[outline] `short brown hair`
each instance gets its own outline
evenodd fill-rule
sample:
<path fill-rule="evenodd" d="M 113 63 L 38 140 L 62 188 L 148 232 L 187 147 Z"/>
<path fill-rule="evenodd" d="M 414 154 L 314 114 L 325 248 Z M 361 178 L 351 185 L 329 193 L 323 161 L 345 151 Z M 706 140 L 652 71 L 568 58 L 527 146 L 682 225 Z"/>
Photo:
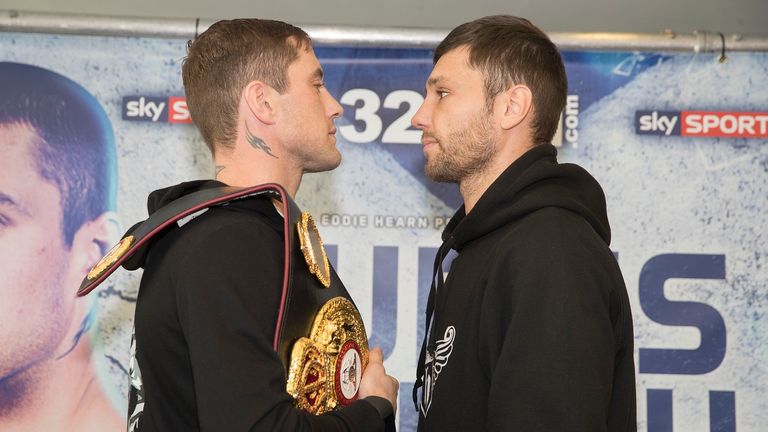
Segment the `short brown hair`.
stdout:
<path fill-rule="evenodd" d="M 193 40 L 188 42 L 187 56 L 182 63 L 183 82 L 188 106 L 192 118 L 211 152 L 215 154 L 215 145 L 231 147 L 236 139 L 239 101 L 243 90 L 248 83 L 255 80 L 263 81 L 281 93 L 288 88 L 287 68 L 299 57 L 299 49 L 311 48 L 311 39 L 302 29 L 280 21 L 255 19 L 219 20 Z"/>
<path fill-rule="evenodd" d="M 461 25 L 452 30 L 436 49 L 434 55 L 435 64 L 447 52 L 465 46 L 469 49 L 469 60 L 470 66 L 481 71 L 484 75 L 486 96 L 490 104 L 498 94 L 515 84 L 523 84 L 529 87 L 533 95 L 534 118 L 532 126 L 534 143 L 550 143 L 557 129 L 560 116 L 565 106 L 567 94 L 567 79 L 562 59 L 556 47 L 542 31 L 526 19 L 508 15 L 498 15 L 485 17 Z"/>

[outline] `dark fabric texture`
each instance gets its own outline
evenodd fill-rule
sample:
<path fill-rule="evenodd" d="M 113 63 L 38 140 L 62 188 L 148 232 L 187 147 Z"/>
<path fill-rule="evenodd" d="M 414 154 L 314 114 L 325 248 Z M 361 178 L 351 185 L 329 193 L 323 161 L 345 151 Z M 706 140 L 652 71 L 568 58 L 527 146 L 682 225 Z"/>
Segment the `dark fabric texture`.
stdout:
<path fill-rule="evenodd" d="M 431 323 L 424 356 L 429 365 L 420 367 L 418 384 L 423 383 L 424 404 L 420 416 L 419 431 L 518 431 L 621 432 L 637 430 L 632 318 L 627 292 L 618 264 L 609 247 L 610 233 L 604 194 L 596 180 L 578 165 L 557 163 L 555 147 L 544 143 L 533 148 L 508 167 L 487 190 L 467 216 L 461 207 L 446 227 L 440 254 L 447 255 L 450 248 L 458 253 L 444 282 L 438 255 L 430 301 L 435 313 L 426 319 Z"/>
<path fill-rule="evenodd" d="M 384 431 L 385 422 L 377 409 L 378 401 L 361 400 L 331 413 L 315 416 L 296 409 L 285 390 L 286 380 L 284 369 L 272 346 L 280 300 L 283 274 L 283 221 L 268 198 L 256 197 L 211 208 L 182 226 L 160 234 L 134 264 L 144 268 L 135 314 L 136 359 L 142 374 L 144 408 L 138 426 L 138 431 Z M 218 181 L 186 183 L 151 193 L 149 200 L 150 212 L 179 197 L 202 188 L 222 186 Z"/>

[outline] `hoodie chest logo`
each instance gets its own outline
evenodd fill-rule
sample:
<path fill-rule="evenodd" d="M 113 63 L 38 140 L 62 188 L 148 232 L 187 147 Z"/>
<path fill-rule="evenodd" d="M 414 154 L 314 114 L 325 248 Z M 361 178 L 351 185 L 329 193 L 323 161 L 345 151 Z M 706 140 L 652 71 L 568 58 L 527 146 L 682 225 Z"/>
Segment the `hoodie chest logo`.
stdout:
<path fill-rule="evenodd" d="M 456 330 L 454 326 L 448 326 L 445 331 L 443 338 L 435 343 L 434 348 L 427 350 L 425 362 L 425 374 L 421 408 L 422 414 L 426 417 L 431 404 L 434 391 L 438 378 L 444 367 L 447 366 L 449 358 L 452 353 L 456 334 Z"/>

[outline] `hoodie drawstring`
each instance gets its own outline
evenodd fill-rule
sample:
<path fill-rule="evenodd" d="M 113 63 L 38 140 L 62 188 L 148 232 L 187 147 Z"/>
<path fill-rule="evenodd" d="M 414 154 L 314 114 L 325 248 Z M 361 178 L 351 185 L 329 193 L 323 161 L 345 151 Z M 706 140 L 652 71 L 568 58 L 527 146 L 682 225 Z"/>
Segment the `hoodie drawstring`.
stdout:
<path fill-rule="evenodd" d="M 454 243 L 453 237 L 449 236 L 437 251 L 433 268 L 432 281 L 428 298 L 425 316 L 425 326 L 424 335 L 417 365 L 417 377 L 412 392 L 412 397 L 416 411 L 419 411 L 418 402 L 418 389 L 424 386 L 425 365 L 426 355 L 430 332 L 431 324 L 433 320 L 437 290 L 442 289 L 444 284 L 444 273 L 442 269 L 442 263 L 448 253 L 451 249 Z"/>

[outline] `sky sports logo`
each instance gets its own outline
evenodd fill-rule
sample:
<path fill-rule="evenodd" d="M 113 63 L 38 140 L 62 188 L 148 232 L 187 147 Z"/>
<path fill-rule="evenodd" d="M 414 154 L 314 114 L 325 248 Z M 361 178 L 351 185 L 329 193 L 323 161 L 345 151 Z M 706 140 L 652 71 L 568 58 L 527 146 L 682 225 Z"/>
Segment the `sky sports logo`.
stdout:
<path fill-rule="evenodd" d="M 635 130 L 637 135 L 649 135 L 695 137 L 750 138 L 768 138 L 768 112 L 724 112 L 702 111 L 635 111 Z"/>
<path fill-rule="evenodd" d="M 156 97 L 134 96 L 124 96 L 122 106 L 122 119 L 129 121 L 142 121 L 155 123 L 159 122 L 164 123 L 192 123 L 191 117 L 184 97 Z"/>

